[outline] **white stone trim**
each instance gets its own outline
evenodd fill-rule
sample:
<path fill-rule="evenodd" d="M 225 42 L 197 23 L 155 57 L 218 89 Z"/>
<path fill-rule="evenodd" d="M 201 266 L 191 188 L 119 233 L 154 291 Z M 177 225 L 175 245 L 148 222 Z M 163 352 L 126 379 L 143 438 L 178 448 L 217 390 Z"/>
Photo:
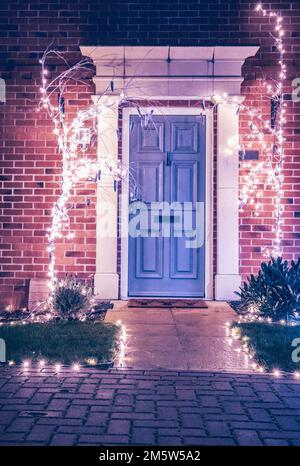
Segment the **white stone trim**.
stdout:
<path fill-rule="evenodd" d="M 118 95 L 125 87 L 127 96 L 131 98 L 147 98 L 155 100 L 173 97 L 193 98 L 206 97 L 225 92 L 229 94 L 239 94 L 242 80 L 241 69 L 246 58 L 255 55 L 259 47 L 254 46 L 199 46 L 195 47 L 151 46 L 81 46 L 82 55 L 89 56 L 97 66 L 97 73 L 94 79 L 97 95 L 105 92 L 110 81 L 114 80 L 114 92 Z"/>
<path fill-rule="evenodd" d="M 213 299 L 213 115 L 211 111 L 202 111 L 198 108 L 184 107 L 147 107 L 148 111 L 153 110 L 153 114 L 161 116 L 176 115 L 200 115 L 201 113 L 206 116 L 206 195 L 205 242 L 205 299 Z M 128 224 L 126 220 L 128 217 L 128 185 L 124 184 L 121 201 L 121 275 L 121 299 L 128 299 Z M 125 165 L 129 163 L 130 157 L 130 146 L 129 123 L 130 116 L 139 114 L 135 108 L 124 108 L 122 120 L 123 125 L 122 132 L 122 160 Z"/>
<path fill-rule="evenodd" d="M 217 116 L 217 273 L 215 279 L 215 300 L 232 300 L 237 298 L 234 292 L 238 290 L 241 280 L 239 273 L 239 246 L 238 223 L 238 184 L 239 162 L 238 144 L 239 124 L 238 106 L 234 102 L 230 103 L 224 103 L 220 102 L 218 105 Z M 234 101 L 241 102 L 243 98 L 236 96 Z"/>
<path fill-rule="evenodd" d="M 256 54 L 258 47 L 252 46 L 182 47 L 165 47 L 97 46 L 95 47 L 81 47 L 82 54 L 91 57 L 96 65 L 96 75 L 94 80 L 98 97 L 105 93 L 113 80 L 113 90 L 110 98 L 115 98 L 117 104 L 121 91 L 125 91 L 128 98 L 142 98 L 149 101 L 160 100 L 193 100 L 208 98 L 225 93 L 232 96 L 239 96 L 243 79 L 241 71 L 245 59 Z M 220 300 L 231 299 L 240 282 L 239 269 L 238 219 L 238 149 L 234 150 L 231 156 L 226 155 L 226 147 L 229 139 L 237 139 L 239 130 L 237 113 L 234 105 L 219 102 L 218 109 L 217 185 L 217 275 L 215 281 L 215 298 Z M 106 186 L 107 195 L 101 182 L 97 191 L 97 252 L 95 285 L 100 297 L 116 299 L 118 287 L 117 260 L 117 194 L 113 192 L 112 184 Z M 113 113 L 103 105 L 103 111 L 99 120 L 100 128 L 98 155 L 109 150 L 117 158 L 117 111 Z M 100 204 L 104 195 L 111 199 L 112 207 L 109 213 L 112 232 L 116 236 L 109 241 L 102 239 L 101 210 Z M 122 239 L 122 298 L 127 297 L 127 285 L 123 269 L 127 268 L 128 250 Z M 123 158 L 128 152 L 128 137 L 125 124 L 123 140 Z M 207 234 L 207 240 L 212 244 L 212 232 L 213 222 L 212 217 L 207 224 L 211 229 Z M 211 297 L 212 279 L 206 285 L 207 299 Z M 206 267 L 210 267 L 210 272 L 205 274 L 212 277 L 211 258 L 206 263 Z M 179 107 L 175 110 L 181 114 L 192 109 Z M 122 199 L 122 217 L 127 213 Z M 207 178 L 207 182 L 213 182 L 213 172 Z M 161 112 L 169 110 L 166 106 Z"/>
<path fill-rule="evenodd" d="M 96 271 L 94 281 L 95 294 L 98 298 L 107 299 L 117 299 L 119 292 L 119 278 L 117 272 L 117 243 L 118 195 L 114 190 L 113 182 L 110 176 L 103 179 L 97 185 L 96 227 Z M 116 160 L 118 159 L 118 138 L 117 134 L 118 126 L 118 112 L 119 96 L 102 96 L 99 102 L 100 113 L 98 120 L 98 158 L 108 156 Z"/>
<path fill-rule="evenodd" d="M 29 284 L 28 309 L 30 310 L 34 310 L 38 304 L 38 302 L 42 302 L 46 300 L 49 295 L 49 289 L 48 285 L 49 279 L 41 278 L 31 278 Z"/>

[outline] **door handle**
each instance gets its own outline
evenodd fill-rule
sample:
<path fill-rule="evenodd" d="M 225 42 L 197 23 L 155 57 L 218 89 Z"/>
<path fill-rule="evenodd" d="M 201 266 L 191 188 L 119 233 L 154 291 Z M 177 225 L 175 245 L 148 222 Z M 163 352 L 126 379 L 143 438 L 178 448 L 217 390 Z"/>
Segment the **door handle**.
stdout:
<path fill-rule="evenodd" d="M 171 161 L 172 163 L 171 158 L 171 153 L 169 152 L 167 152 L 166 162 L 166 166 L 171 166 Z"/>
<path fill-rule="evenodd" d="M 168 223 L 173 224 L 175 219 L 174 220 L 174 215 L 169 215 L 171 216 L 165 215 L 160 214 L 158 218 L 159 223 L 164 223 L 164 222 Z"/>
<path fill-rule="evenodd" d="M 180 216 L 177 216 L 173 214 L 167 215 L 166 215 L 161 214 L 156 217 L 155 218 L 155 222 L 162 223 L 168 223 L 173 224 L 178 222 L 179 220 L 180 222 Z"/>

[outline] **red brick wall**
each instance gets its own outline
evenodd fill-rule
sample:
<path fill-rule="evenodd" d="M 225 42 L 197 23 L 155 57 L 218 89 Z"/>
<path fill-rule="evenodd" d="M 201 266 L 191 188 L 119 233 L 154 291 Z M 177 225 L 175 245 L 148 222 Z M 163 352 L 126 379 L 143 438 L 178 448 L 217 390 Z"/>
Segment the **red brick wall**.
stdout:
<path fill-rule="evenodd" d="M 51 221 L 51 207 L 59 192 L 60 158 L 50 122 L 46 115 L 35 111 L 39 96 L 39 58 L 51 41 L 55 40 L 58 47 L 68 52 L 68 59 L 73 62 L 80 58 L 78 44 L 93 45 L 210 45 L 261 44 L 261 50 L 255 59 L 248 60 L 243 71 L 245 78 L 243 89 L 249 103 L 256 105 L 261 103 L 261 77 L 276 73 L 277 56 L 268 33 L 270 20 L 258 17 L 250 1 L 202 0 L 157 0 L 115 1 L 77 0 L 29 1 L 18 0 L 9 2 L 0 1 L 0 72 L 7 84 L 7 103 L 0 105 L 1 131 L 0 146 L 0 220 L 1 224 L 0 253 L 0 300 L 2 304 L 25 305 L 29 278 L 46 276 L 48 258 L 46 249 L 47 243 L 45 232 Z M 77 272 L 86 277 L 95 270 L 95 186 L 79 186 L 74 197 L 74 208 L 71 213 L 72 223 L 76 236 L 74 240 L 59 245 L 57 256 L 60 273 Z M 284 251 L 287 258 L 297 257 L 300 250 L 300 164 L 300 103 L 294 104 L 289 102 L 286 152 L 285 177 Z M 241 215 L 240 237 L 241 271 L 244 275 L 255 270 L 261 259 L 261 245 L 270 241 L 273 220 L 271 211 L 272 193 L 266 191 L 263 196 L 263 217 L 254 218 L 250 209 Z M 279 0 L 263 4 L 280 10 L 285 18 L 288 67 L 287 92 L 290 96 L 292 78 L 299 76 L 300 32 L 300 2 Z M 67 113 L 87 105 L 94 88 L 90 80 L 86 85 L 73 89 L 66 103 Z M 246 120 L 241 116 L 241 131 L 247 131 Z M 91 207 L 85 208 L 82 201 L 91 198 Z M 53 75 L 58 71 L 54 61 L 50 70 Z"/>

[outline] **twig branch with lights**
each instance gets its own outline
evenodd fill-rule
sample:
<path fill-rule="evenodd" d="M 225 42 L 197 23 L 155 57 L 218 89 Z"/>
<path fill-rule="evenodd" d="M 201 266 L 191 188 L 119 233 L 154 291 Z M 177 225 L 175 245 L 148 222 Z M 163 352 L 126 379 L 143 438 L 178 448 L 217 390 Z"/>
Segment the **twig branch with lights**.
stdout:
<path fill-rule="evenodd" d="M 57 239 L 62 237 L 65 231 L 69 232 L 65 235 L 69 240 L 73 235 L 69 228 L 68 202 L 70 199 L 72 190 L 80 180 L 100 181 L 102 177 L 108 175 L 113 178 L 115 190 L 119 181 L 128 177 L 128 170 L 121 163 L 108 156 L 104 156 L 99 160 L 94 160 L 86 156 L 86 152 L 91 143 L 92 135 L 97 133 L 97 121 L 100 111 L 97 103 L 83 111 L 79 111 L 74 119 L 70 123 L 66 121 L 64 109 L 64 94 L 67 88 L 79 79 L 81 74 L 90 64 L 89 60 L 84 59 L 68 69 L 48 83 L 47 77 L 49 73 L 46 67 L 47 58 L 54 55 L 66 62 L 62 54 L 53 49 L 47 49 L 40 61 L 42 70 L 42 85 L 40 89 L 42 95 L 38 110 L 45 109 L 52 121 L 54 128 L 53 132 L 57 138 L 59 151 L 62 157 L 61 193 L 52 210 L 52 223 L 48 230 L 49 250 L 50 257 L 48 274 L 49 278 L 49 293 L 48 306 L 53 299 L 53 294 L 57 281 L 55 253 L 55 244 Z M 57 101 L 58 105 L 53 102 Z"/>
<path fill-rule="evenodd" d="M 275 222 L 274 231 L 275 237 L 271 248 L 265 250 L 265 257 L 278 257 L 282 255 L 282 237 L 283 189 L 284 177 L 283 173 L 284 155 L 284 129 L 286 108 L 286 104 L 284 100 L 284 82 L 286 79 L 286 67 L 284 59 L 285 50 L 283 39 L 284 33 L 282 25 L 284 19 L 278 13 L 264 9 L 261 3 L 256 6 L 256 11 L 264 17 L 268 17 L 275 22 L 275 29 L 273 37 L 275 42 L 274 44 L 279 52 L 279 64 L 280 70 L 277 80 L 263 83 L 268 96 L 273 101 L 273 122 L 265 121 L 261 112 L 258 112 L 242 104 L 240 106 L 240 110 L 245 110 L 249 118 L 249 125 L 250 133 L 247 137 L 251 147 L 254 141 L 258 142 L 264 160 L 251 169 L 247 176 L 241 191 L 239 210 L 242 211 L 247 203 L 255 204 L 255 213 L 258 217 L 261 208 L 260 204 L 254 201 L 253 196 L 259 182 L 259 177 L 263 176 L 265 181 L 265 185 L 269 185 L 275 191 L 274 214 Z M 266 133 L 270 135 L 271 141 L 266 141 Z"/>

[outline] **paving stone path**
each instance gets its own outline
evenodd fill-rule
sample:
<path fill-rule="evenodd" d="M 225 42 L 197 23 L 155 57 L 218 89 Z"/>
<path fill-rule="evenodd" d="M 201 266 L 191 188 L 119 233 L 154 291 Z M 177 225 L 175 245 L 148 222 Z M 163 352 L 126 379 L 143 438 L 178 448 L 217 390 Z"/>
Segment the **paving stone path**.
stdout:
<path fill-rule="evenodd" d="M 237 445 L 300 445 L 300 383 L 290 378 L 275 379 L 269 376 L 244 373 L 153 371 L 121 369 L 82 371 L 76 375 L 66 368 L 57 376 L 49 369 L 39 370 L 31 369 L 25 372 L 19 368 L 1 367 L 0 372 L 0 444 L 69 445 L 77 444 L 96 445 Z"/>
<path fill-rule="evenodd" d="M 126 366 L 135 369 L 173 370 L 180 371 L 190 370 L 197 371 L 205 370 L 216 371 L 237 371 L 246 369 L 245 359 L 243 354 L 234 351 L 235 346 L 240 346 L 240 342 L 229 344 L 226 334 L 226 323 L 235 320 L 237 316 L 227 303 L 207 302 L 209 308 L 203 309 L 157 309 L 128 308 L 126 302 L 119 301 L 106 315 L 106 322 L 115 322 L 120 319 L 126 328 L 128 338 L 126 349 Z"/>

